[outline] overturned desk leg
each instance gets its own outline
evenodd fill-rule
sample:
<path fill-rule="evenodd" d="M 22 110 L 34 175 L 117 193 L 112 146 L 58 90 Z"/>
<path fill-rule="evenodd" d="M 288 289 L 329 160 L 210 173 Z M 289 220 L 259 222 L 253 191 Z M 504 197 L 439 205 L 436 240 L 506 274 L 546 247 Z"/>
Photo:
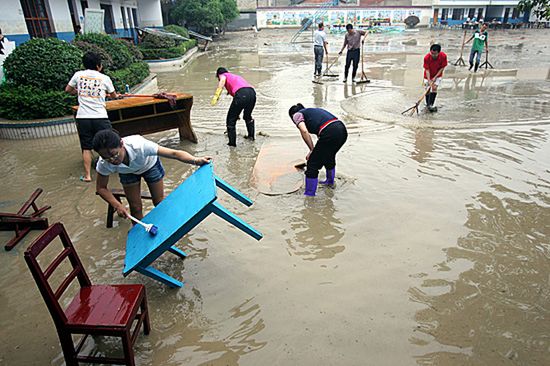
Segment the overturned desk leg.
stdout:
<path fill-rule="evenodd" d="M 237 190 L 233 187 L 217 176 L 214 176 L 215 180 L 216 186 L 220 188 L 233 197 L 239 201 L 247 206 L 250 206 L 254 203 L 249 198 Z"/>
<path fill-rule="evenodd" d="M 163 283 L 169 286 L 174 288 L 183 286 L 184 282 L 181 282 L 150 266 L 144 267 L 139 266 L 134 269 L 144 275 Z"/>
<path fill-rule="evenodd" d="M 187 255 L 185 252 L 174 246 L 172 246 L 167 250 L 170 252 L 178 256 L 183 259 L 184 259 L 188 256 Z"/>
<path fill-rule="evenodd" d="M 249 235 L 258 240 L 262 239 L 263 235 L 258 231 L 237 216 L 232 213 L 220 204 L 216 202 L 210 204 L 211 211 L 221 218 L 232 224 Z"/>

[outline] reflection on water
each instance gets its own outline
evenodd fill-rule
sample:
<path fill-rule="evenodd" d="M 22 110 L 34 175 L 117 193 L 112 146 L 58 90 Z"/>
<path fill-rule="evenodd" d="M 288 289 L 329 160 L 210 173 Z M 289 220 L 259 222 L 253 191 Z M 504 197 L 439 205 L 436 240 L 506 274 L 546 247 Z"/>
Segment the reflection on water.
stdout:
<path fill-rule="evenodd" d="M 411 157 L 418 162 L 421 163 L 425 162 L 430 156 L 430 154 L 433 150 L 434 146 L 433 147 L 434 129 L 423 129 L 421 128 L 414 131 L 415 136 L 414 141 L 414 149 L 411 154 Z"/>
<path fill-rule="evenodd" d="M 333 193 L 331 188 L 325 187 L 326 193 L 318 192 L 318 196 L 314 199 L 309 199 L 305 200 L 303 209 L 290 219 L 290 227 L 294 235 L 294 240 L 287 240 L 288 250 L 294 255 L 300 256 L 305 260 L 329 259 L 344 251 L 345 246 L 342 240 L 345 232 L 341 221 L 337 218 L 333 200 Z M 321 185 L 318 191 L 323 190 Z"/>
<path fill-rule="evenodd" d="M 211 364 L 219 364 L 234 365 L 239 364 L 239 358 L 248 353 L 261 349 L 268 342 L 255 340 L 257 336 L 265 327 L 261 314 L 261 307 L 250 298 L 231 308 L 217 320 L 206 318 L 203 312 L 204 301 L 198 288 L 193 288 L 184 294 L 170 290 L 153 293 L 153 301 L 158 300 L 163 301 L 156 309 L 152 309 L 153 330 L 150 337 L 143 337 L 144 342 L 140 345 L 137 354 L 152 347 L 158 351 L 151 354 L 146 353 L 142 355 L 144 360 L 151 357 L 154 365 Z"/>
<path fill-rule="evenodd" d="M 550 236 L 550 200 L 547 196 L 544 201 L 514 192 L 503 186 L 492 186 L 492 191 L 479 193 L 473 202 L 467 206 L 467 222 L 468 234 L 458 239 L 456 247 L 446 248 L 446 258 L 432 279 L 425 279 L 420 287 L 411 288 L 409 292 L 411 300 L 428 306 L 416 313 L 415 318 L 418 323 L 411 341 L 426 350 L 441 349 L 445 351 L 429 351 L 417 357 L 417 363 L 424 365 L 442 364 L 449 365 L 480 364 L 490 365 L 503 364 L 510 361 L 514 364 L 529 365 L 547 364 L 550 360 L 548 355 L 550 324 L 548 320 L 550 293 L 548 282 L 550 247 L 548 240 Z"/>

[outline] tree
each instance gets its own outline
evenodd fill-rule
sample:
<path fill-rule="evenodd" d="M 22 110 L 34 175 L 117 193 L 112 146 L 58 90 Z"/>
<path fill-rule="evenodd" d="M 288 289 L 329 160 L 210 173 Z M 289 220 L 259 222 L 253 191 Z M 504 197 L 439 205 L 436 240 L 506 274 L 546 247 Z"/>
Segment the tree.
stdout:
<path fill-rule="evenodd" d="M 219 0 L 220 2 L 220 6 L 221 10 L 224 20 L 223 26 L 224 32 L 226 28 L 228 23 L 235 19 L 239 16 L 239 12 L 237 6 L 236 0 Z"/>
<path fill-rule="evenodd" d="M 550 0 L 521 0 L 518 5 L 518 10 L 525 12 L 529 12 L 532 10 L 537 17 L 542 20 L 543 19 L 550 20 Z"/>
<path fill-rule="evenodd" d="M 224 17 L 221 8 L 220 0 L 178 0 L 177 4 L 172 11 L 172 15 L 180 24 L 184 22 L 187 28 L 195 28 L 202 32 L 211 32 L 216 27 L 222 27 L 224 24 Z"/>

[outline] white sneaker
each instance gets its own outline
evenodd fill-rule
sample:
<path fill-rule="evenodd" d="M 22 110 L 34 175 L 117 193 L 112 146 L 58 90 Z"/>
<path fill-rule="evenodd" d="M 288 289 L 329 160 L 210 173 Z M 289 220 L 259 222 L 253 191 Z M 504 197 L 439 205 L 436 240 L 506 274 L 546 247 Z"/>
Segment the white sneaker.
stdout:
<path fill-rule="evenodd" d="M 347 82 L 347 78 L 344 78 L 343 81 L 345 84 Z"/>
<path fill-rule="evenodd" d="M 352 83 L 356 83 L 356 79 L 354 78 L 352 78 Z"/>

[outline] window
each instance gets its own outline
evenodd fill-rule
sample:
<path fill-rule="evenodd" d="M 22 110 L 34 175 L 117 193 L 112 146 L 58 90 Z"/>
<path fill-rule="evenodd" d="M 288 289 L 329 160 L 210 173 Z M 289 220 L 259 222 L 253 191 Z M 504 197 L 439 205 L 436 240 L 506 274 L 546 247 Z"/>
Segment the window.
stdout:
<path fill-rule="evenodd" d="M 137 12 L 137 9 L 136 8 L 132 8 L 132 13 L 133 17 L 134 27 L 139 27 Z"/>
<path fill-rule="evenodd" d="M 478 10 L 478 14 L 477 18 L 478 20 L 483 19 L 484 14 L 484 10 L 483 8 L 479 8 Z"/>
<path fill-rule="evenodd" d="M 81 33 L 80 32 L 80 26 L 76 15 L 75 8 L 74 4 L 73 3 L 74 0 L 67 0 L 72 23 L 75 34 Z"/>
<path fill-rule="evenodd" d="M 123 26 L 126 31 L 128 29 L 128 25 L 126 15 L 125 8 L 121 6 L 120 11 L 121 9 L 121 14 L 123 22 Z"/>
<path fill-rule="evenodd" d="M 447 20 L 448 16 L 448 9 L 444 8 L 443 10 L 442 8 L 441 19 L 442 20 Z"/>
<path fill-rule="evenodd" d="M 39 37 L 44 38 L 52 36 L 52 31 L 44 0 L 21 0 L 21 4 L 29 35 L 33 38 Z"/>
<path fill-rule="evenodd" d="M 517 19 L 519 16 L 519 10 L 517 8 L 513 8 L 512 17 L 512 19 Z"/>
<path fill-rule="evenodd" d="M 105 32 L 109 34 L 113 34 L 116 33 L 114 24 L 113 20 L 113 16 L 112 7 L 110 4 L 100 4 L 100 8 L 104 10 L 104 22 Z"/>
<path fill-rule="evenodd" d="M 134 28 L 134 23 L 132 19 L 131 8 L 128 7 L 127 10 L 127 16 L 130 28 Z"/>
<path fill-rule="evenodd" d="M 455 8 L 454 10 L 453 8 L 452 19 L 455 20 L 462 20 L 464 17 L 464 9 L 462 8 Z"/>
<path fill-rule="evenodd" d="M 503 18 L 503 22 L 506 23 L 508 21 L 510 13 L 510 8 L 505 8 L 504 16 Z"/>
<path fill-rule="evenodd" d="M 468 12 L 468 18 L 473 19 L 475 16 L 475 11 L 476 9 L 474 8 L 470 8 Z"/>

